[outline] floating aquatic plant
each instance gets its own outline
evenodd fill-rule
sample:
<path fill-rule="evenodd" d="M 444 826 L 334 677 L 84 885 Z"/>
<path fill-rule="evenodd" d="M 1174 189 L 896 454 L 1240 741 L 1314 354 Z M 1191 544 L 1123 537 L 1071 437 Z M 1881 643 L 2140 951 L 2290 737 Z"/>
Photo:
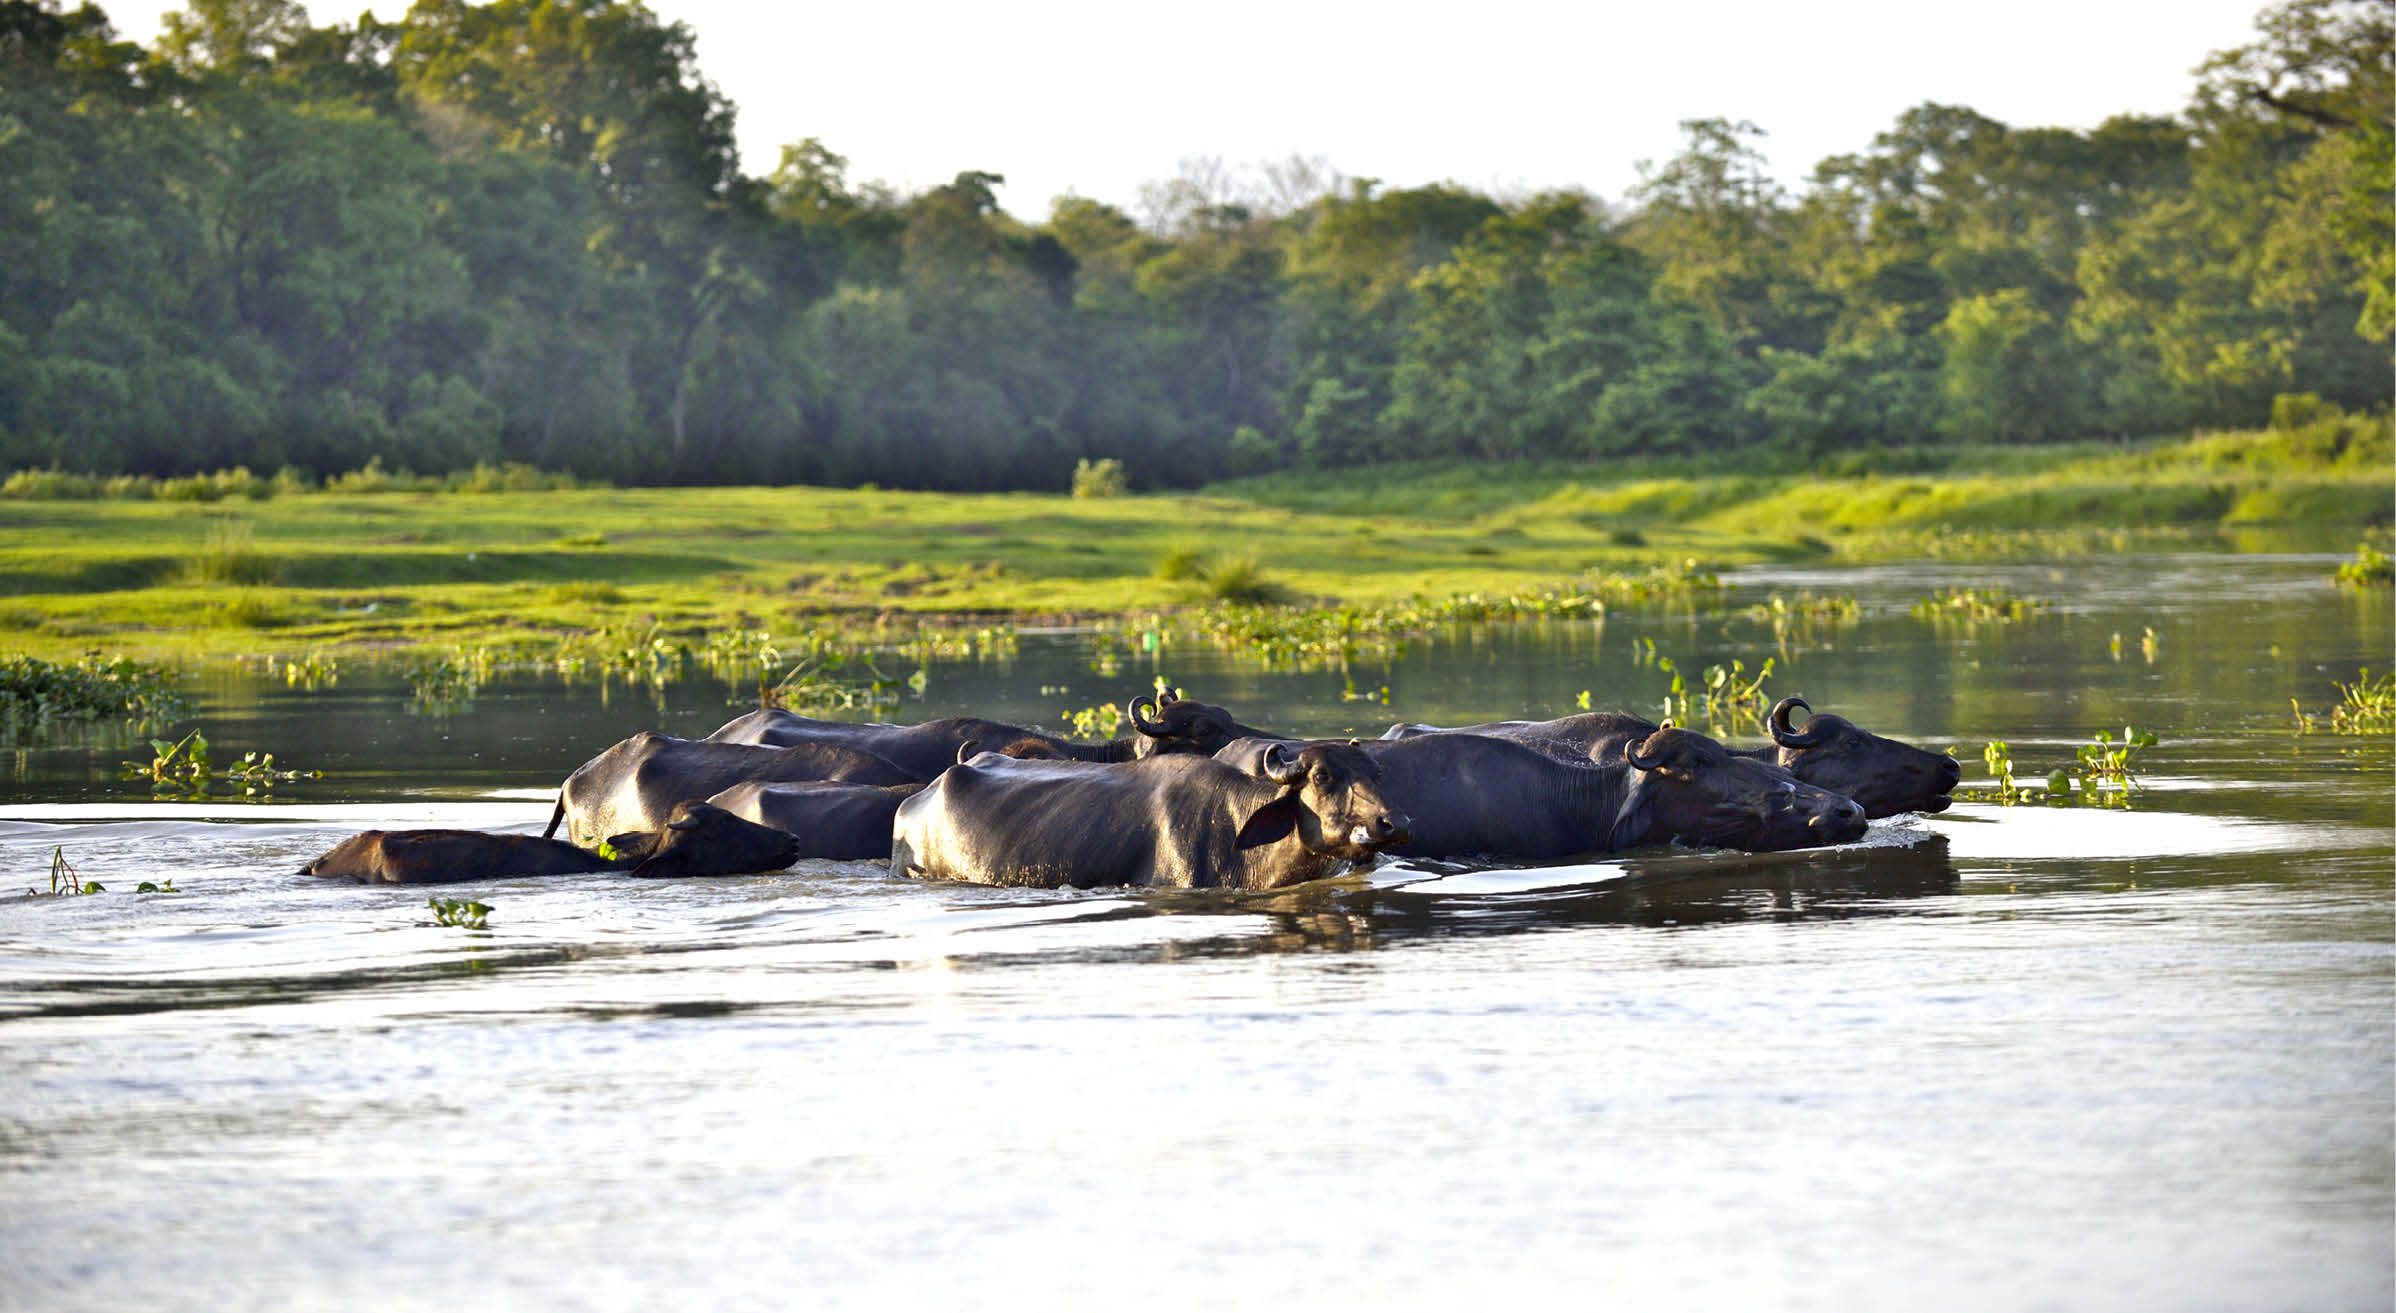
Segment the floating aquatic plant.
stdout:
<path fill-rule="evenodd" d="M 411 686 L 410 712 L 441 717 L 470 709 L 480 688 L 497 673 L 497 657 L 488 647 L 460 645 L 443 654 L 413 657 L 404 662 L 402 669 Z"/>
<path fill-rule="evenodd" d="M 240 760 L 221 771 L 215 769 L 207 738 L 196 728 L 179 741 L 150 740 L 155 755 L 149 763 L 128 761 L 121 764 L 120 779 L 150 779 L 153 793 L 193 800 L 209 798 L 218 784 L 234 786 L 243 798 L 262 799 L 280 782 L 322 778 L 322 771 L 284 769 L 277 764 L 274 753 L 246 752 Z"/>
<path fill-rule="evenodd" d="M 189 702 L 173 689 L 174 679 L 165 667 L 92 653 L 63 664 L 21 655 L 0 660 L 0 739 L 44 736 L 63 727 L 113 721 L 144 728 L 189 715 Z"/>
<path fill-rule="evenodd" d="M 321 653 L 313 652 L 303 659 L 287 660 L 282 663 L 281 670 L 287 686 L 312 691 L 335 686 L 338 681 L 339 666 L 337 661 Z"/>
<path fill-rule="evenodd" d="M 1995 787 L 1966 794 L 2010 806 L 2018 802 L 2041 801 L 2055 805 L 2074 801 L 2107 806 L 2126 806 L 2129 794 L 2139 787 L 2133 767 L 2139 753 L 2160 743 L 2154 733 L 2126 725 L 2118 742 L 2106 731 L 2095 732 L 2090 743 L 2079 746 L 2074 763 L 2049 771 L 2043 787 L 2020 784 L 2009 745 L 2000 739 L 1988 742 L 1982 755 Z"/>
<path fill-rule="evenodd" d="M 1112 701 L 1075 710 L 1070 709 L 1062 713 L 1062 718 L 1072 737 L 1088 740 L 1112 739 L 1117 733 L 1124 719 L 1123 709 Z"/>
<path fill-rule="evenodd" d="M 928 682 L 927 672 L 920 668 L 904 680 L 884 674 L 869 658 L 852 657 L 842 654 L 828 654 L 820 659 L 803 662 L 790 669 L 776 682 L 762 689 L 759 705 L 799 711 L 884 711 L 901 705 L 903 688 L 920 695 Z M 866 673 L 861 677 L 841 673 L 854 663 L 862 664 Z"/>
<path fill-rule="evenodd" d="M 1768 701 L 1762 687 L 1773 671 L 1776 658 L 1766 657 L 1759 668 L 1750 675 L 1742 660 L 1734 658 L 1727 667 L 1718 664 L 1707 666 L 1694 689 L 1670 657 L 1654 657 L 1652 665 L 1671 679 L 1662 703 L 1664 719 L 1685 726 L 1701 725 L 1719 738 L 1747 729 L 1761 732 Z"/>
<path fill-rule="evenodd" d="M 2332 686 L 2339 691 L 2340 701 L 2328 710 L 2326 728 L 2332 733 L 2361 735 L 2396 733 L 2396 671 L 2383 673 L 2375 678 L 2368 667 L 2363 667 L 2353 683 L 2332 681 Z M 2298 733 L 2309 733 L 2324 728 L 2320 714 L 2305 711 L 2293 697 L 2291 703 Z"/>
<path fill-rule="evenodd" d="M 2050 604 L 2042 599 L 2025 598 L 2000 588 L 1948 587 L 1916 601 L 1908 612 L 1916 618 L 1928 622 L 2007 623 L 2023 620 Z"/>
<path fill-rule="evenodd" d="M 426 900 L 433 913 L 436 925 L 476 930 L 487 929 L 487 916 L 493 909 L 483 902 L 437 897 Z"/>
<path fill-rule="evenodd" d="M 2335 576 L 2338 583 L 2361 586 L 2388 586 L 2396 582 L 2396 562 L 2386 553 L 2365 542 L 2358 545 L 2355 560 L 2338 565 Z"/>

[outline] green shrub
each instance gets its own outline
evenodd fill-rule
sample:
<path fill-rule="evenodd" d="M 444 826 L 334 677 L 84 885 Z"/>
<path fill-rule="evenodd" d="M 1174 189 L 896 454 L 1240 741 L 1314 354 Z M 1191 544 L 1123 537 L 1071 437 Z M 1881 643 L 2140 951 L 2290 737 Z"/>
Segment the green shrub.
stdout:
<path fill-rule="evenodd" d="M 12 474 L 0 488 L 0 497 L 33 500 L 91 499 L 99 496 L 102 481 L 90 476 L 53 469 L 24 469 Z"/>
<path fill-rule="evenodd" d="M 1204 595 L 1216 601 L 1249 604 L 1262 604 L 1286 600 L 1288 590 L 1268 577 L 1255 556 L 1245 554 L 1219 558 L 1208 565 L 1199 578 Z"/>
<path fill-rule="evenodd" d="M 451 473 L 443 482 L 447 491 L 475 493 L 563 490 L 581 487 L 580 481 L 570 474 L 545 472 L 525 462 L 509 461 L 496 466 L 480 461 L 470 470 Z"/>
<path fill-rule="evenodd" d="M 365 467 L 331 477 L 324 483 L 327 492 L 359 494 L 439 491 L 444 484 L 438 477 L 419 476 L 408 470 L 389 471 L 383 467 L 380 456 L 371 456 Z"/>
<path fill-rule="evenodd" d="M 165 479 L 156 482 L 151 493 L 157 500 L 211 502 L 237 495 L 252 500 L 263 500 L 273 495 L 274 487 L 271 481 L 252 474 L 246 467 L 238 466 L 231 469 Z"/>
<path fill-rule="evenodd" d="M 1198 547 L 1185 543 L 1171 545 L 1158 557 L 1153 570 L 1153 578 L 1169 582 L 1184 582 L 1199 578 L 1204 572 L 1204 563 Z"/>
<path fill-rule="evenodd" d="M 1235 477 L 1260 474 L 1279 468 L 1285 464 L 1285 457 L 1278 443 L 1253 426 L 1241 425 L 1236 428 L 1228 441 L 1225 454 L 1227 470 Z"/>
<path fill-rule="evenodd" d="M 1085 458 L 1078 460 L 1072 479 L 1071 494 L 1076 498 L 1109 498 L 1121 496 L 1126 492 L 1126 476 L 1121 461 L 1114 458 L 1104 458 L 1094 462 Z"/>

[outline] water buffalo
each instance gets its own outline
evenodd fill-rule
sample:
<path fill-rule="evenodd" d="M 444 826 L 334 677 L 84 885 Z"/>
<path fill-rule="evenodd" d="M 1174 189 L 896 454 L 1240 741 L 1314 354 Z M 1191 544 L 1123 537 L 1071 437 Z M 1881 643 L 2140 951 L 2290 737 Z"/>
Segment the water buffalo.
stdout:
<path fill-rule="evenodd" d="M 564 783 L 544 838 L 553 837 L 565 821 L 569 839 L 580 840 L 624 832 L 656 830 L 679 802 L 704 800 L 738 783 L 834 780 L 883 786 L 914 782 L 915 775 L 870 752 L 831 743 L 802 743 L 782 748 L 678 738 L 647 730 L 621 742 L 576 769 Z"/>
<path fill-rule="evenodd" d="M 798 857 L 840 860 L 886 860 L 891 852 L 893 819 L 900 804 L 926 787 L 922 782 L 883 786 L 827 781 L 770 783 L 743 782 L 712 796 L 708 802 L 740 817 L 794 835 Z"/>
<path fill-rule="evenodd" d="M 950 717 L 909 725 L 823 721 L 775 708 L 761 709 L 734 719 L 707 737 L 710 742 L 786 746 L 810 743 L 834 744 L 873 753 L 912 773 L 917 780 L 929 781 L 955 763 L 966 744 L 993 745 L 1031 739 L 1046 743 L 1063 759 L 1116 763 L 1175 751 L 1207 756 L 1239 737 L 1264 733 L 1240 724 L 1223 708 L 1181 698 L 1175 689 L 1134 699 L 1127 710 L 1135 735 L 1102 743 L 1083 743 L 1048 735 L 1036 730 L 975 717 Z"/>
<path fill-rule="evenodd" d="M 1837 716 L 1812 714 L 1802 732 L 1789 724 L 1792 709 L 1812 710 L 1802 698 L 1790 697 L 1777 702 L 1767 719 L 1774 747 L 1731 751 L 1741 757 L 1778 763 L 1807 783 L 1855 800 L 1872 819 L 1913 811 L 1936 813 L 1947 809 L 1962 770 L 1952 757 L 1872 734 Z M 1504 721 L 1446 729 L 1420 724 L 1393 724 L 1382 739 L 1398 740 L 1438 733 L 1469 733 L 1514 740 L 1566 759 L 1599 759 L 1619 755 L 1622 743 L 1654 733 L 1658 724 L 1627 713 L 1598 711 L 1545 721 Z"/>
<path fill-rule="evenodd" d="M 1390 850 L 1399 856 L 1446 857 L 1481 855 L 1511 860 L 1544 860 L 1672 840 L 1752 851 L 1771 851 L 1852 841 L 1867 829 L 1863 809 L 1851 800 L 1801 782 L 1783 767 L 1734 754 L 1713 738 L 1665 726 L 1623 741 L 1605 760 L 1569 759 L 1515 740 L 1458 731 L 1379 740 L 1363 746 L 1382 771 L 1382 795 L 1413 818 L 1411 838 Z M 1237 766 L 1271 744 L 1247 740 L 1217 757 Z"/>
<path fill-rule="evenodd" d="M 300 874 L 357 880 L 364 883 L 433 884 L 510 877 L 628 870 L 638 877 L 708 876 L 783 869 L 799 857 L 798 842 L 787 834 L 704 803 L 686 802 L 674 808 L 659 831 L 618 835 L 608 842 L 617 855 L 610 857 L 553 839 L 449 829 L 366 831 L 341 842 L 303 867 Z"/>
<path fill-rule="evenodd" d="M 1911 811 L 1935 813 L 1948 809 L 1962 768 L 1953 757 L 1873 734 L 1836 715 L 1814 714 L 1802 698 L 1790 697 L 1777 703 L 1767 719 L 1779 763 L 1804 780 L 1857 801 L 1873 819 Z M 1789 721 L 1792 707 L 1810 712 L 1803 730 L 1793 729 Z"/>
<path fill-rule="evenodd" d="M 1377 787 L 1379 770 L 1361 748 L 1349 744 L 1273 745 L 1262 747 L 1245 770 L 1208 757 L 1177 754 L 1118 764 L 1019 759 L 988 752 L 955 767 L 897 809 L 892 846 L 893 874 L 1001 885 L 1047 887 L 1123 884 L 1261 890 L 1324 877 L 1346 862 L 1363 861 L 1407 836 L 1408 817 L 1385 803 Z"/>

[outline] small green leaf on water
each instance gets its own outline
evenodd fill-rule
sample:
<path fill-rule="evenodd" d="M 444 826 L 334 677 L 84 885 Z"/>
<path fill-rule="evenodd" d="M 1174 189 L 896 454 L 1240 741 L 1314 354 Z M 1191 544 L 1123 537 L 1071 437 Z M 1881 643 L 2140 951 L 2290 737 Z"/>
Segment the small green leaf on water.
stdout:
<path fill-rule="evenodd" d="M 2057 769 L 2047 777 L 2046 786 L 2049 793 L 2057 797 L 2065 797 L 2071 793 L 2071 776 L 2067 770 Z"/>

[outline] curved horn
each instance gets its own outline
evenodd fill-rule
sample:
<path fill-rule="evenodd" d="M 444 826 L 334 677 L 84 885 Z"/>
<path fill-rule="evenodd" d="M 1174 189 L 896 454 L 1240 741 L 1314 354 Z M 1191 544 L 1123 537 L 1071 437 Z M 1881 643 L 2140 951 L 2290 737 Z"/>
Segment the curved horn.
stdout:
<path fill-rule="evenodd" d="M 956 764 L 963 764 L 982 750 L 980 739 L 967 739 L 959 745 L 956 757 Z"/>
<path fill-rule="evenodd" d="M 1130 702 L 1127 708 L 1127 716 L 1133 728 L 1142 734 L 1151 737 L 1165 737 L 1169 732 L 1168 727 L 1158 720 L 1146 718 L 1143 712 L 1144 707 L 1154 712 L 1158 705 L 1155 699 L 1147 695 L 1141 695 Z"/>
<path fill-rule="evenodd" d="M 1652 755 L 1643 757 L 1640 751 L 1641 743 L 1635 741 L 1625 745 L 1625 758 L 1634 769 L 1643 772 L 1651 771 L 1663 764 L 1664 756 L 1660 751 Z M 1664 729 L 1659 729 L 1656 733 L 1661 734 Z M 1670 728 L 1669 723 L 1662 728 Z"/>
<path fill-rule="evenodd" d="M 1802 749 L 1818 746 L 1826 739 L 1826 731 L 1798 731 L 1791 725 L 1791 708 L 1807 710 L 1811 720 L 1811 707 L 1802 697 L 1792 696 L 1778 701 L 1769 713 L 1768 722 L 1771 736 L 1776 744 L 1784 748 Z"/>
<path fill-rule="evenodd" d="M 1169 687 L 1159 691 L 1158 695 L 1160 706 L 1183 700 L 1185 696 L 1184 691 L 1178 687 Z"/>
<path fill-rule="evenodd" d="M 1304 768 L 1298 757 L 1286 744 L 1276 742 L 1266 747 L 1261 762 L 1261 770 L 1265 777 L 1278 784 L 1286 786 L 1297 783 L 1303 776 Z"/>

